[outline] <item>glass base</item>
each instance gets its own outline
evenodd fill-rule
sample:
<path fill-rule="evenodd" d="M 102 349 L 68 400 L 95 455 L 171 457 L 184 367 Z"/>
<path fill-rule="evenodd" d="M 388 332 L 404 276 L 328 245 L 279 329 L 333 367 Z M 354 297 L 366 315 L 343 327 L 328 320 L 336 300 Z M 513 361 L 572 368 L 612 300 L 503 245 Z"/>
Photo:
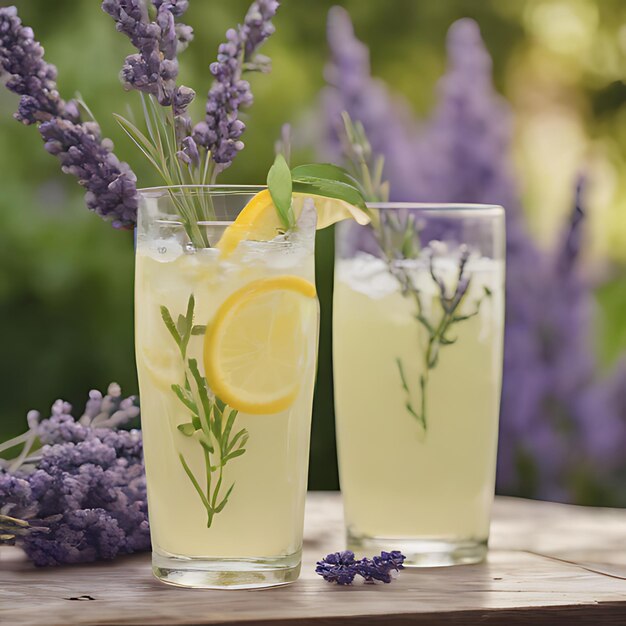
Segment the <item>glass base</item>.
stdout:
<path fill-rule="evenodd" d="M 181 587 L 209 589 L 251 589 L 277 586 L 292 583 L 298 578 L 301 567 L 301 552 L 282 557 L 269 558 L 194 558 L 165 555 L 152 552 L 152 570 L 157 579 L 167 584 Z"/>
<path fill-rule="evenodd" d="M 383 551 L 400 550 L 406 557 L 404 567 L 433 567 L 480 563 L 485 560 L 487 553 L 487 540 L 460 540 L 456 541 L 429 539 L 419 539 L 413 538 L 407 539 L 361 536 L 356 536 L 347 531 L 347 548 L 355 553 L 357 557 L 366 556 L 370 557 Z"/>

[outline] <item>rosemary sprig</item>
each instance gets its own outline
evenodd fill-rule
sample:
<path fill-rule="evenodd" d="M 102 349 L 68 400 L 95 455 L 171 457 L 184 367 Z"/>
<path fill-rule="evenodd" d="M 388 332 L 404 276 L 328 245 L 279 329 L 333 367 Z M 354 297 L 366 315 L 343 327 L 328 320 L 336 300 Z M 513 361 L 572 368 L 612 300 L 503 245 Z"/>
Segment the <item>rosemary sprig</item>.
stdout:
<path fill-rule="evenodd" d="M 238 412 L 227 405 L 211 392 L 204 377 L 200 373 L 197 360 L 186 355 L 191 336 L 203 334 L 207 327 L 193 324 L 195 301 L 193 294 L 189 298 L 186 314 L 179 315 L 176 322 L 167 307 L 161 306 L 161 314 L 164 323 L 179 348 L 185 369 L 184 385 L 172 384 L 171 389 L 178 399 L 190 413 L 190 421 L 182 424 L 177 427 L 182 436 L 195 439 L 201 447 L 205 464 L 206 489 L 201 486 L 201 481 L 195 476 L 183 454 L 179 453 L 180 462 L 207 512 L 207 528 L 211 527 L 215 515 L 223 510 L 236 484 L 231 484 L 222 496 L 224 466 L 231 460 L 244 454 L 249 435 L 247 429 L 242 429 L 232 434 Z"/>
<path fill-rule="evenodd" d="M 477 302 L 474 310 L 466 314 L 459 314 L 460 309 L 468 294 L 472 276 L 467 273 L 467 265 L 470 255 L 468 247 L 461 247 L 456 285 L 450 295 L 442 278 L 435 271 L 435 253 L 430 249 L 429 268 L 430 276 L 439 289 L 438 300 L 441 311 L 438 320 L 429 319 L 425 316 L 421 293 L 409 272 L 406 268 L 393 262 L 389 262 L 389 270 L 398 279 L 404 296 L 413 298 L 416 306 L 415 318 L 425 330 L 427 337 L 426 347 L 423 357 L 423 370 L 419 377 L 420 397 L 419 408 L 414 407 L 403 363 L 400 357 L 396 359 L 402 387 L 406 395 L 406 409 L 420 424 L 425 433 L 427 429 L 427 391 L 431 371 L 438 365 L 441 348 L 455 344 L 458 338 L 449 335 L 455 326 L 478 315 L 482 303 L 485 297 L 490 297 L 491 293 L 489 289 L 485 288 L 483 295 Z"/>
<path fill-rule="evenodd" d="M 426 331 L 427 341 L 423 356 L 423 370 L 419 380 L 420 399 L 419 406 L 415 406 L 403 361 L 396 357 L 401 387 L 406 396 L 405 408 L 410 415 L 418 421 L 424 433 L 427 429 L 427 394 L 430 374 L 439 361 L 441 349 L 457 341 L 449 335 L 456 325 L 477 315 L 484 298 L 492 293 L 486 288 L 483 296 L 477 301 L 475 310 L 465 315 L 458 314 L 467 295 L 471 280 L 467 270 L 469 250 L 463 246 L 461 252 L 456 285 L 450 296 L 441 277 L 437 275 L 434 265 L 434 251 L 430 251 L 429 267 L 430 275 L 440 291 L 438 297 L 441 313 L 437 320 L 427 319 L 422 300 L 422 295 L 409 270 L 401 261 L 418 259 L 422 253 L 415 216 L 409 212 L 404 217 L 393 211 L 372 211 L 370 224 L 383 258 L 391 275 L 397 279 L 403 296 L 414 300 L 415 306 L 415 319 Z M 344 131 L 342 139 L 344 152 L 351 175 L 355 178 L 360 190 L 368 202 L 374 203 L 387 202 L 389 198 L 389 183 L 383 179 L 384 165 L 384 156 L 374 154 L 362 123 L 351 119 L 348 113 L 343 112 Z"/>

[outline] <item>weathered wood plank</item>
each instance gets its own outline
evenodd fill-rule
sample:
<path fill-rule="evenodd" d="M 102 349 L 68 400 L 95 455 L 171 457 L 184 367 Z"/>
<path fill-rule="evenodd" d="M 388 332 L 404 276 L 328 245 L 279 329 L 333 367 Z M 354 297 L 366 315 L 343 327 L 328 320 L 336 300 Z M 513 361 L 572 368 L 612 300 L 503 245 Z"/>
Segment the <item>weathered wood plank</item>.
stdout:
<path fill-rule="evenodd" d="M 287 587 L 253 591 L 205 591 L 174 589 L 151 578 L 148 555 L 139 555 L 111 563 L 37 571 L 22 560 L 10 560 L 11 552 L 0 551 L 0 623 L 14 626 L 75 624 L 79 626 L 118 624 L 122 626 L 172 624 L 302 625 L 394 624 L 626 624 L 626 582 L 621 575 L 626 569 L 626 511 L 592 509 L 498 498 L 494 513 L 492 549 L 487 563 L 475 566 L 405 570 L 392 585 L 357 585 L 349 589 L 329 585 L 314 574 L 314 561 L 328 552 L 340 549 L 343 543 L 340 500 L 336 494 L 311 494 L 308 503 L 303 575 L 299 581 Z"/>

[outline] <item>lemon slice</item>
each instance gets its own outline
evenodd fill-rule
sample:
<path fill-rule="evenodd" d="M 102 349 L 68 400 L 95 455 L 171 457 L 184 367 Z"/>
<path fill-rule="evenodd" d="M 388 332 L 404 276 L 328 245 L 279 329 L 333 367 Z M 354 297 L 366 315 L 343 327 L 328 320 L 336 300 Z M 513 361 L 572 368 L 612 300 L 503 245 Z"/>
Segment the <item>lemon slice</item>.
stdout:
<path fill-rule="evenodd" d="M 284 230 L 275 208 L 269 190 L 265 189 L 255 195 L 243 209 L 233 224 L 225 230 L 217 245 L 223 257 L 231 254 L 242 240 L 270 241 Z M 362 225 L 369 223 L 370 218 L 363 210 L 344 201 L 337 199 L 303 193 L 293 193 L 293 205 L 294 215 L 297 221 L 307 198 L 314 199 L 317 216 L 317 230 L 322 229 L 344 219 L 353 219 Z"/>
<path fill-rule="evenodd" d="M 284 275 L 254 281 L 234 292 L 222 303 L 205 333 L 204 352 L 205 373 L 208 384 L 218 397 L 235 409 L 250 414 L 275 414 L 288 408 L 296 399 L 305 367 L 310 356 L 307 347 L 311 331 L 306 315 L 316 315 L 317 310 L 315 285 L 299 276 Z"/>

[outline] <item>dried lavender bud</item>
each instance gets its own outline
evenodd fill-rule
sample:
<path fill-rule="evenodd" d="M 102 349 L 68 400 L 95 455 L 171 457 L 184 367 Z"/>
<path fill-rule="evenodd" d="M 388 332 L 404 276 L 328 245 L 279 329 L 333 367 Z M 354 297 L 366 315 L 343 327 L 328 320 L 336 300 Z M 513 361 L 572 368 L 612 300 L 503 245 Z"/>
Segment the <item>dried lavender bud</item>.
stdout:
<path fill-rule="evenodd" d="M 249 83 L 242 78 L 243 72 L 247 69 L 254 67 L 256 51 L 274 31 L 271 21 L 279 6 L 278 0 L 256 0 L 251 6 L 242 25 L 237 29 L 229 29 L 226 34 L 227 41 L 219 46 L 218 60 L 210 66 L 210 70 L 215 79 L 208 95 L 205 120 L 196 125 L 193 132 L 193 138 L 196 144 L 204 147 L 211 152 L 211 157 L 221 170 L 227 168 L 244 146 L 240 138 L 245 130 L 245 124 L 238 118 L 240 110 L 251 105 L 253 98 Z"/>
<path fill-rule="evenodd" d="M 353 551 L 344 551 L 327 555 L 325 558 L 317 562 L 316 573 L 323 577 L 327 582 L 336 583 L 340 585 L 348 585 L 352 583 L 357 573 L 357 564 Z"/>
<path fill-rule="evenodd" d="M 346 551 L 329 554 L 323 559 L 317 562 L 316 573 L 323 577 L 327 582 L 335 583 L 341 585 L 351 585 L 357 575 L 364 578 L 366 582 L 379 581 L 385 583 L 390 583 L 400 569 L 404 568 L 403 564 L 406 558 L 400 551 L 381 552 L 380 556 L 376 556 L 372 559 L 364 558 L 356 561 L 353 551 Z"/>
<path fill-rule="evenodd" d="M 187 10 L 189 6 L 189 0 L 152 0 L 153 5 L 158 9 L 160 9 L 162 5 L 169 5 L 168 9 L 174 17 L 179 17 L 183 15 Z"/>
<path fill-rule="evenodd" d="M 192 137 L 185 137 L 182 142 L 183 148 L 181 151 L 177 152 L 177 156 L 181 162 L 192 167 L 199 167 L 200 163 L 200 156 L 198 150 L 197 145 Z"/>
<path fill-rule="evenodd" d="M 403 564 L 406 558 L 401 552 L 397 551 L 387 552 L 383 551 L 379 556 L 375 556 L 370 560 L 365 558 L 358 562 L 358 573 L 368 582 L 379 581 L 385 583 L 391 583 L 395 575 L 400 569 L 404 569 Z"/>

